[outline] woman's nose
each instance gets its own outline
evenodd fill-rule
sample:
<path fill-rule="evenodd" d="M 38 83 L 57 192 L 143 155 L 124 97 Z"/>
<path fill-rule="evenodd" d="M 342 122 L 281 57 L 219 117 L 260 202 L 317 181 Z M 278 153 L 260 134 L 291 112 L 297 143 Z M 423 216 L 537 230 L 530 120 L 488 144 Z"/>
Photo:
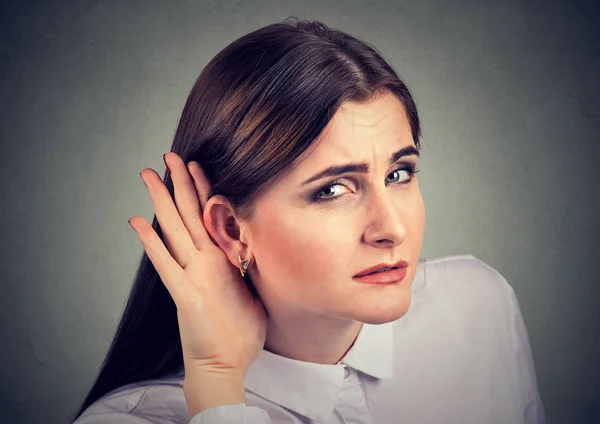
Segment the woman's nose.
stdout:
<path fill-rule="evenodd" d="M 401 208 L 395 203 L 390 194 L 385 193 L 373 193 L 370 199 L 367 208 L 368 217 L 364 235 L 365 242 L 377 247 L 392 247 L 402 243 L 406 236 L 406 224 L 404 220 Z"/>

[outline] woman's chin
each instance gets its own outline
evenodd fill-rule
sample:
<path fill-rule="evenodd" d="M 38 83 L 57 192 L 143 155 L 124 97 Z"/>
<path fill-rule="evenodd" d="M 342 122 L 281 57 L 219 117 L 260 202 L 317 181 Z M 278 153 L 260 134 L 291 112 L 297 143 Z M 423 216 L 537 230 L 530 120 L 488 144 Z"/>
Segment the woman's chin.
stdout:
<path fill-rule="evenodd" d="M 359 310 L 357 310 L 355 315 L 354 320 L 370 324 L 381 324 L 397 320 L 404 316 L 409 310 L 411 303 L 411 294 L 409 294 L 399 297 L 385 299 L 374 305 L 365 305 Z"/>

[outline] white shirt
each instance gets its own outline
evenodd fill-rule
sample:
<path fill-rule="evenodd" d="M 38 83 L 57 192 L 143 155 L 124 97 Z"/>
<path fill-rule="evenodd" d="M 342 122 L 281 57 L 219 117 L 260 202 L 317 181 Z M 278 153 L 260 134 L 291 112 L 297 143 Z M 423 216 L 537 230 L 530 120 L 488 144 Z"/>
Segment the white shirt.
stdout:
<path fill-rule="evenodd" d="M 452 423 L 469 424 L 542 424 L 546 422 L 543 406 L 539 395 L 528 335 L 514 291 L 500 273 L 472 255 L 466 254 L 420 260 L 413 284 L 411 304 L 407 313 L 396 321 L 379 325 L 364 324 L 353 346 L 337 364 L 319 364 L 294 360 L 263 350 L 247 371 L 245 380 L 246 404 L 222 405 L 207 409 L 190 418 L 182 387 L 183 372 L 175 377 L 137 383 L 114 390 L 88 407 L 75 424 L 105 424 L 109 423 L 138 424 L 156 423 L 223 424 L 337 423 L 412 424 Z"/>

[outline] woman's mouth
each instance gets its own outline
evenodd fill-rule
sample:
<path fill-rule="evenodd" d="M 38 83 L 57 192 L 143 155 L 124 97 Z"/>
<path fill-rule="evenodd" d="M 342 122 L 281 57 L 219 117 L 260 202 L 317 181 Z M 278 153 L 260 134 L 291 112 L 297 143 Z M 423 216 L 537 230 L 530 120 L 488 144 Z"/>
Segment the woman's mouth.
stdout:
<path fill-rule="evenodd" d="M 397 268 L 390 269 L 386 271 L 379 271 L 353 278 L 355 280 L 362 283 L 375 284 L 392 284 L 401 282 L 405 278 L 407 271 L 407 267 L 403 267 Z"/>

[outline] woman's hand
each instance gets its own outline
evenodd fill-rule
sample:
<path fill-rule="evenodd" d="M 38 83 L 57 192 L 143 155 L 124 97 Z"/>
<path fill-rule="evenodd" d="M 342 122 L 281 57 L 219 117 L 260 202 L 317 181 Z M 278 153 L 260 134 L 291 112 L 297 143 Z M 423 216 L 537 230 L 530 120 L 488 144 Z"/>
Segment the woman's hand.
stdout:
<path fill-rule="evenodd" d="M 247 369 L 264 346 L 266 331 L 266 313 L 262 302 L 251 294 L 241 276 L 239 269 L 232 265 L 225 254 L 211 239 L 204 226 L 203 215 L 209 185 L 198 163 L 192 161 L 187 167 L 177 153 L 169 152 L 164 158 L 173 179 L 176 205 L 159 175 L 152 168 L 144 168 L 140 174 L 149 192 L 167 247 L 163 243 L 154 230 L 142 217 L 134 216 L 129 221 L 143 244 L 145 250 L 176 305 L 186 374 L 211 373 L 244 377 Z"/>

